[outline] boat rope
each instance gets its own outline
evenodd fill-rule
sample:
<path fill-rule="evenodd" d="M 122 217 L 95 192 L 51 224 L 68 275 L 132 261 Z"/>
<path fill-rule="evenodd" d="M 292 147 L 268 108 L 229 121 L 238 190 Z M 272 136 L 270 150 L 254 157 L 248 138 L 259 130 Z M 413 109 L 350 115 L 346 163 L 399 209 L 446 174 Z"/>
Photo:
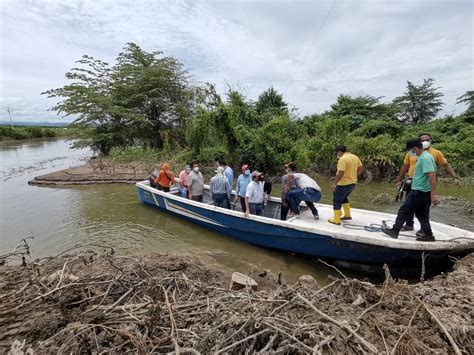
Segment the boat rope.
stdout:
<path fill-rule="evenodd" d="M 384 228 L 389 228 L 386 222 L 395 222 L 392 220 L 382 220 L 382 224 L 374 223 L 367 225 L 360 225 L 348 223 L 344 223 L 341 225 L 345 228 L 353 230 L 363 230 L 369 232 L 382 232 Z M 470 238 L 466 237 L 457 237 L 455 238 L 440 240 L 436 240 L 436 242 L 450 242 L 462 240 L 474 241 Z M 400 233 L 399 236 L 403 236 L 411 238 L 416 238 L 416 236 Z"/>

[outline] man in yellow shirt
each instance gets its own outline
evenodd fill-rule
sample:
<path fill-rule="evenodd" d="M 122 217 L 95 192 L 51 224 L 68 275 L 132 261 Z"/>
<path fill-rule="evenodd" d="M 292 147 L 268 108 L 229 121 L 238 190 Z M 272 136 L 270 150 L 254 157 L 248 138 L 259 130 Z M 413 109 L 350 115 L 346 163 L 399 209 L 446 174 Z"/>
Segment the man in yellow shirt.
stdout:
<path fill-rule="evenodd" d="M 350 207 L 348 197 L 355 188 L 357 181 L 357 176 L 363 171 L 363 166 L 360 160 L 357 156 L 347 152 L 347 148 L 343 145 L 336 146 L 336 153 L 339 160 L 337 166 L 337 171 L 334 183 L 332 186 L 333 196 L 333 203 L 334 215 L 333 219 L 329 219 L 328 221 L 333 224 L 340 225 L 342 220 L 351 220 Z M 342 216 L 341 206 L 344 210 L 344 216 Z"/>
<path fill-rule="evenodd" d="M 424 133 L 419 135 L 419 139 L 421 140 L 424 150 L 429 152 L 433 157 L 437 166 L 441 166 L 445 169 L 446 173 L 453 177 L 455 185 L 460 186 L 461 182 L 458 176 L 447 160 L 444 156 L 442 152 L 431 147 L 432 138 L 428 133 Z M 396 180 L 396 185 L 399 189 L 407 172 L 410 179 L 413 178 L 415 166 L 417 160 L 417 156 L 410 151 L 405 155 L 404 163 Z M 401 231 L 410 231 L 414 229 L 414 214 L 407 221 L 405 226 L 402 227 Z M 407 195 L 411 189 L 407 188 Z"/>

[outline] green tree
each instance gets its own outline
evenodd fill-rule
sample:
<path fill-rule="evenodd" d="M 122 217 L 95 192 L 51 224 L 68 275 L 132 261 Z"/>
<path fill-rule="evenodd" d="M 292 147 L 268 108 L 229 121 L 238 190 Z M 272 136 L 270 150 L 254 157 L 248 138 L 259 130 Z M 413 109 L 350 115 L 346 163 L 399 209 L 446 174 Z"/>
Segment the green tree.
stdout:
<path fill-rule="evenodd" d="M 140 145 L 156 148 L 163 148 L 165 135 L 183 146 L 186 120 L 195 110 L 195 90 L 188 84 L 188 73 L 177 59 L 163 56 L 161 52 L 146 52 L 134 43 L 128 43 L 118 57 L 113 68 L 107 63 L 85 55 L 78 63 L 82 65 L 66 73 L 66 78 L 73 82 L 61 88 L 47 91 L 43 93 L 49 97 L 62 99 L 52 109 L 65 116 L 75 116 L 74 126 L 90 128 L 81 138 L 79 145 L 92 147 L 107 155 L 113 147 Z"/>
<path fill-rule="evenodd" d="M 335 117 L 352 116 L 361 116 L 368 119 L 385 118 L 391 117 L 394 113 L 391 105 L 382 103 L 380 101 L 381 97 L 374 97 L 369 95 L 353 97 L 349 95 L 344 95 L 339 95 L 335 104 L 331 105 L 332 113 Z"/>
<path fill-rule="evenodd" d="M 465 94 L 457 98 L 457 104 L 464 104 L 469 105 L 464 113 L 465 121 L 469 123 L 474 123 L 474 91 L 467 91 Z"/>
<path fill-rule="evenodd" d="M 266 90 L 259 96 L 257 101 L 255 105 L 256 112 L 264 118 L 265 122 L 267 122 L 277 115 L 288 112 L 288 107 L 287 103 L 283 100 L 283 96 L 279 93 L 272 87 L 271 87 Z"/>
<path fill-rule="evenodd" d="M 429 122 L 431 120 L 440 112 L 442 107 L 444 104 L 440 98 L 444 96 L 441 92 L 438 91 L 441 87 L 434 87 L 434 79 L 430 78 L 424 80 L 422 85 L 416 85 L 409 81 L 407 83 L 407 90 L 404 95 L 396 98 L 393 101 L 394 106 L 396 107 L 398 120 L 402 123 L 409 124 L 416 124 Z"/>

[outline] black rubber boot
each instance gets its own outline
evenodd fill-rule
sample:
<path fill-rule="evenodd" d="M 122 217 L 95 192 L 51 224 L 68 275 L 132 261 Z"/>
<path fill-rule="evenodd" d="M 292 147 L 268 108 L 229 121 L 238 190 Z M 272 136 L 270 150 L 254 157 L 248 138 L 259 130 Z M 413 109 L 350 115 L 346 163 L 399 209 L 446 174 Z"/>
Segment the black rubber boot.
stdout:
<path fill-rule="evenodd" d="M 418 236 L 420 237 L 416 238 L 416 241 L 423 241 L 430 242 L 435 241 L 435 239 L 433 235 L 427 236 L 428 235 L 424 235 L 422 236 Z"/>
<path fill-rule="evenodd" d="M 382 228 L 382 232 L 391 237 L 391 238 L 398 239 L 399 231 L 392 228 Z"/>

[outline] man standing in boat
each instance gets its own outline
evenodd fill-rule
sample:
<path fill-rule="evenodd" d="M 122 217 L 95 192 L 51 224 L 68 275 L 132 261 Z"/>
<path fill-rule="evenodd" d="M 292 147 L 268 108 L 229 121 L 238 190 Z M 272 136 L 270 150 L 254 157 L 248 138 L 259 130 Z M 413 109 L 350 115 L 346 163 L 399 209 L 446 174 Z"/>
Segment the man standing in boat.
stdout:
<path fill-rule="evenodd" d="M 435 149 L 431 146 L 432 140 L 431 136 L 427 133 L 422 133 L 419 137 L 425 150 L 432 155 L 437 166 L 440 166 L 444 168 L 447 174 L 453 177 L 455 185 L 460 186 L 461 182 L 459 178 L 441 151 Z M 415 153 L 409 151 L 405 156 L 404 163 L 400 170 L 399 174 L 396 180 L 396 185 L 399 189 L 404 181 L 405 174 L 408 172 L 408 178 L 412 181 L 414 173 L 417 157 Z M 410 231 L 414 230 L 414 213 L 407 220 L 405 225 L 402 227 L 401 231 Z M 417 236 L 421 236 L 422 232 L 421 230 L 417 232 Z M 408 196 L 410 189 L 406 188 Z"/>
<path fill-rule="evenodd" d="M 264 195 L 264 187 L 263 174 L 256 170 L 252 172 L 252 182 L 249 183 L 246 190 L 245 199 L 246 208 L 245 215 L 247 217 L 251 214 L 258 215 L 262 215 L 263 211 Z"/>
<path fill-rule="evenodd" d="M 230 209 L 230 197 L 231 191 L 229 187 L 228 180 L 226 176 L 224 176 L 224 168 L 221 166 L 219 166 L 216 171 L 216 175 L 210 179 L 210 190 L 212 198 L 214 202 L 214 205 L 219 207 L 226 208 Z"/>
<path fill-rule="evenodd" d="M 357 176 L 361 174 L 363 169 L 362 163 L 357 156 L 348 152 L 345 145 L 338 145 L 335 150 L 338 158 L 337 171 L 335 180 L 332 186 L 333 196 L 333 205 L 334 215 L 333 219 L 329 219 L 328 221 L 333 224 L 340 225 L 342 220 L 351 220 L 350 206 L 348 197 L 356 187 L 357 180 Z M 342 216 L 341 206 L 344 210 L 344 216 Z"/>
<path fill-rule="evenodd" d="M 241 168 L 242 174 L 239 175 L 237 180 L 236 187 L 236 193 L 235 195 L 234 206 L 238 199 L 240 199 L 242 211 L 245 213 L 246 212 L 245 199 L 245 195 L 247 187 L 252 180 L 250 168 L 247 164 L 244 164 Z"/>
<path fill-rule="evenodd" d="M 233 171 L 231 167 L 229 166 L 225 160 L 221 160 L 220 159 L 219 164 L 224 170 L 224 174 L 225 176 L 228 180 L 230 191 L 232 191 L 233 183 Z"/>
<path fill-rule="evenodd" d="M 204 187 L 203 180 L 203 176 L 199 169 L 199 165 L 196 163 L 192 163 L 192 170 L 188 176 L 188 187 L 189 199 L 200 202 L 204 201 L 203 200 Z"/>
<path fill-rule="evenodd" d="M 436 192 L 436 168 L 435 159 L 428 151 L 423 149 L 423 145 L 421 139 L 415 139 L 407 142 L 405 151 L 415 148 L 417 157 L 416 165 L 415 166 L 411 191 L 407 196 L 405 202 L 399 209 L 396 220 L 392 228 L 383 228 L 383 232 L 393 238 L 397 238 L 402 227 L 407 220 L 414 214 L 420 222 L 423 234 L 416 239 L 418 241 L 434 241 L 435 239 L 432 232 L 429 220 L 430 205 L 436 206 L 439 203 Z"/>

